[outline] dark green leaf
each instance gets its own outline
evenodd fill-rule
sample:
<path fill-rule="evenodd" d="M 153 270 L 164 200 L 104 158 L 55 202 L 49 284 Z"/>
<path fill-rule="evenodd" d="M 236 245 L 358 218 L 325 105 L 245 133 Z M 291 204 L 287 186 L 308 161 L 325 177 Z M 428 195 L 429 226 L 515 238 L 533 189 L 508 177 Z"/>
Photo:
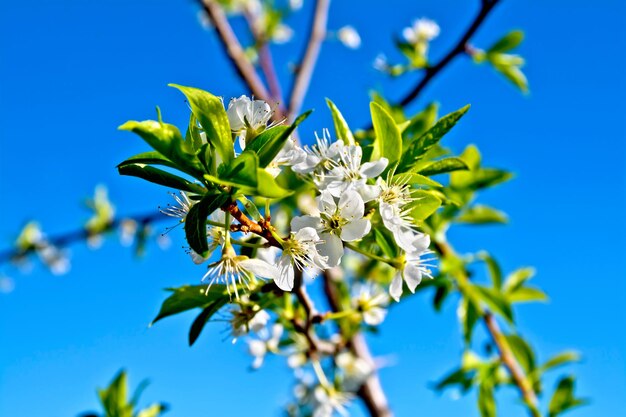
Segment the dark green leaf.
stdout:
<path fill-rule="evenodd" d="M 335 128 L 336 138 L 342 140 L 345 144 L 350 145 L 355 145 L 356 143 L 353 135 L 347 123 L 341 113 L 336 106 L 331 100 L 327 98 L 326 102 L 331 112 Z"/>
<path fill-rule="evenodd" d="M 169 288 L 168 291 L 173 292 L 163 303 L 158 314 L 153 321 L 152 324 L 166 317 L 181 313 L 196 308 L 206 308 L 218 300 L 228 295 L 226 287 L 220 284 L 213 284 L 207 293 L 206 291 L 207 285 L 187 285 L 177 288 Z"/>
<path fill-rule="evenodd" d="M 160 165 L 169 167 L 173 168 L 177 168 L 176 164 L 166 158 L 158 152 L 154 151 L 150 151 L 148 152 L 144 152 L 127 159 L 119 164 L 118 163 L 118 168 L 123 166 L 135 164 L 152 165 Z"/>
<path fill-rule="evenodd" d="M 438 107 L 439 107 L 437 103 L 431 103 L 421 112 L 417 114 L 411 118 L 408 125 L 403 133 L 408 137 L 420 136 L 423 134 L 435 124 L 437 119 Z"/>
<path fill-rule="evenodd" d="M 206 192 L 206 189 L 200 185 L 194 183 L 170 173 L 147 165 L 139 164 L 130 164 L 126 165 L 120 165 L 118 168 L 120 175 L 134 176 L 157 184 L 172 188 L 197 194 L 202 194 Z"/>
<path fill-rule="evenodd" d="M 524 37 L 524 32 L 520 30 L 515 30 L 510 32 L 503 37 L 491 46 L 486 52 L 489 53 L 498 53 L 507 52 L 513 49 L 519 45 L 523 41 Z"/>
<path fill-rule="evenodd" d="M 259 166 L 259 160 L 257 156 L 254 152 L 243 152 L 226 166 L 218 177 L 225 182 L 248 187 L 256 188 L 258 183 L 257 171 Z"/>
<path fill-rule="evenodd" d="M 535 357 L 534 353 L 532 349 L 524 339 L 517 335 L 513 334 L 508 334 L 510 335 L 505 335 L 507 342 L 511 349 L 514 355 L 524 370 L 527 375 L 533 372 L 535 368 Z"/>
<path fill-rule="evenodd" d="M 211 213 L 220 208 L 223 204 L 227 202 L 229 198 L 227 195 L 221 194 L 209 193 L 191 207 L 186 217 L 184 226 L 186 238 L 191 248 L 198 254 L 204 257 L 208 255 L 209 248 L 207 238 L 207 218 Z"/>
<path fill-rule="evenodd" d="M 574 394 L 575 380 L 573 376 L 567 376 L 559 380 L 558 384 L 549 404 L 548 417 L 555 417 L 571 409 L 584 404 L 588 402 L 582 399 L 576 398 Z"/>
<path fill-rule="evenodd" d="M 234 157 L 234 148 L 228 118 L 221 99 L 205 91 L 195 88 L 172 84 L 168 85 L 178 89 L 187 97 L 193 113 L 206 133 L 207 141 L 213 145 L 224 162 L 230 162 Z"/>
<path fill-rule="evenodd" d="M 496 417 L 496 406 L 493 391 L 493 387 L 488 384 L 481 384 L 479 388 L 478 397 L 478 407 L 482 417 Z"/>
<path fill-rule="evenodd" d="M 212 303 L 201 312 L 196 318 L 192 324 L 190 329 L 189 336 L 189 345 L 192 346 L 196 341 L 199 336 L 205 325 L 216 312 L 220 309 L 228 302 L 230 298 L 227 294 L 223 294 L 223 296 L 219 298 Z"/>

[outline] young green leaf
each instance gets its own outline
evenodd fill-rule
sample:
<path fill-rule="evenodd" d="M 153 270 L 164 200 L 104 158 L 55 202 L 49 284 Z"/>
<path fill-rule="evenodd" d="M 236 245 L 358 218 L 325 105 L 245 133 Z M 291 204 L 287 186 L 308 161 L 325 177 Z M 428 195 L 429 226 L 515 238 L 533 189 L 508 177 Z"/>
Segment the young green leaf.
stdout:
<path fill-rule="evenodd" d="M 336 137 L 338 139 L 343 140 L 344 143 L 348 145 L 355 145 L 356 142 L 352 133 L 347 123 L 339 110 L 336 106 L 330 99 L 326 98 L 326 102 L 331 112 L 334 124 Z"/>
<path fill-rule="evenodd" d="M 508 222 L 508 218 L 505 213 L 485 205 L 476 204 L 462 212 L 454 221 L 458 223 L 473 224 L 487 224 L 498 223 L 503 224 Z"/>
<path fill-rule="evenodd" d="M 486 52 L 489 53 L 500 53 L 507 52 L 517 47 L 523 41 L 524 37 L 524 32 L 520 30 L 513 30 L 504 36 L 490 47 Z"/>
<path fill-rule="evenodd" d="M 424 190 L 417 190 L 412 193 L 412 197 L 416 200 L 412 204 L 410 211 L 411 217 L 416 221 L 422 221 L 429 217 L 433 213 L 441 206 L 442 201 L 431 193 Z"/>
<path fill-rule="evenodd" d="M 462 108 L 443 117 L 430 129 L 411 144 L 405 151 L 402 156 L 397 172 L 405 172 L 411 170 L 415 165 L 428 151 L 432 147 L 440 141 L 444 135 L 448 133 L 452 128 L 469 109 L 469 104 Z"/>
<path fill-rule="evenodd" d="M 391 164 L 399 159 L 402 155 L 402 138 L 397 125 L 389 113 L 376 103 L 372 101 L 370 108 L 375 137 L 373 144 L 373 150 L 370 160 L 374 161 L 384 157 L 388 159 Z"/>
<path fill-rule="evenodd" d="M 575 397 L 574 392 L 575 384 L 575 380 L 573 376 L 568 376 L 560 379 L 557 385 L 557 387 L 553 395 L 549 404 L 548 413 L 548 417 L 555 417 L 573 408 L 586 404 L 586 400 Z"/>
<path fill-rule="evenodd" d="M 169 84 L 169 86 L 176 88 L 182 92 L 186 97 L 191 107 L 193 113 L 206 133 L 207 141 L 213 145 L 224 162 L 230 162 L 234 157 L 234 150 L 229 121 L 222 100 L 208 92 L 195 88 L 182 86 L 175 84 Z"/>

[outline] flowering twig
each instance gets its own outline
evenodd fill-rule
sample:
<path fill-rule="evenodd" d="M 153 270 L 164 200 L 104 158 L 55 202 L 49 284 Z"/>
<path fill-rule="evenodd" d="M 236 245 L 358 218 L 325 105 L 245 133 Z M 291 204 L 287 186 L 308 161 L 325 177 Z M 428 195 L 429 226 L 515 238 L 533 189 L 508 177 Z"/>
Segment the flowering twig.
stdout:
<path fill-rule="evenodd" d="M 310 83 L 313 72 L 321 47 L 321 45 L 325 38 L 330 0 L 316 0 L 314 16 L 311 25 L 307 44 L 303 56 L 297 69 L 292 89 L 290 95 L 287 115 L 289 120 L 292 120 L 300 110 Z"/>
<path fill-rule="evenodd" d="M 398 103 L 398 105 L 405 106 L 415 100 L 432 79 L 438 74 L 456 57 L 466 51 L 466 45 L 474 34 L 478 30 L 499 0 L 481 0 L 481 6 L 478 13 L 468 28 L 459 40 L 445 56 L 434 65 L 426 68 L 423 77 L 414 88 L 405 95 Z"/>

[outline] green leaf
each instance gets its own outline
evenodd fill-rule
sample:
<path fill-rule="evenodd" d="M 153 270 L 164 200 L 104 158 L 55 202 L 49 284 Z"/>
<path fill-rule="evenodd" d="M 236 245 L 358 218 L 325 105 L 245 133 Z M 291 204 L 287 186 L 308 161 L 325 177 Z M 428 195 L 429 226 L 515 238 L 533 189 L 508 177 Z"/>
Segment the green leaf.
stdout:
<path fill-rule="evenodd" d="M 514 323 L 513 312 L 510 305 L 503 295 L 492 289 L 488 288 L 478 285 L 472 285 L 477 291 L 480 296 L 480 299 L 492 310 L 497 313 L 504 318 L 510 323 L 513 324 Z"/>
<path fill-rule="evenodd" d="M 440 141 L 452 128 L 469 109 L 469 104 L 462 108 L 443 117 L 430 129 L 411 144 L 409 148 L 405 150 L 403 155 L 397 172 L 403 172 L 411 170 L 415 165 L 428 151 L 432 147 Z"/>
<path fill-rule="evenodd" d="M 266 130 L 260 134 L 249 143 L 246 146 L 244 153 L 251 151 L 255 151 L 259 158 L 259 166 L 263 168 L 267 167 L 273 160 L 283 147 L 286 142 L 299 124 L 303 122 L 313 111 L 309 110 L 301 115 L 289 126 L 277 126 Z"/>
<path fill-rule="evenodd" d="M 525 75 L 519 67 L 514 65 L 494 65 L 495 69 L 503 75 L 518 88 L 524 93 L 528 93 L 528 81 Z"/>
<path fill-rule="evenodd" d="M 437 103 L 431 103 L 422 111 L 411 118 L 408 125 L 403 133 L 408 137 L 419 136 L 423 134 L 435 124 L 437 119 L 438 109 L 439 107 Z"/>
<path fill-rule="evenodd" d="M 393 260 L 398 254 L 397 246 L 393 237 L 386 228 L 374 228 L 374 232 L 375 238 L 376 243 L 381 250 L 384 255 Z"/>
<path fill-rule="evenodd" d="M 202 174 L 202 167 L 199 162 L 183 140 L 180 132 L 176 126 L 155 121 L 149 120 L 147 121 L 129 121 L 119 127 L 120 130 L 130 131 L 138 135 L 155 150 L 168 160 L 176 164 L 176 168 L 197 178 L 201 178 Z"/>
<path fill-rule="evenodd" d="M 503 224 L 508 222 L 508 218 L 505 213 L 485 205 L 476 204 L 462 212 L 454 221 L 458 223 L 473 224 L 485 224 L 498 223 Z"/>
<path fill-rule="evenodd" d="M 524 339 L 517 335 L 513 334 L 508 334 L 510 335 L 505 335 L 507 341 L 514 355 L 524 370 L 526 374 L 532 373 L 535 368 L 535 355 L 532 349 Z"/>
<path fill-rule="evenodd" d="M 539 301 L 547 301 L 548 299 L 547 295 L 541 290 L 537 288 L 529 287 L 520 287 L 514 291 L 507 293 L 506 296 L 507 300 L 512 303 L 530 302 Z"/>
<path fill-rule="evenodd" d="M 543 372 L 547 371 L 571 362 L 576 362 L 580 361 L 580 354 L 577 352 L 571 351 L 567 351 L 556 355 L 543 364 L 540 368 L 542 373 Z"/>
<path fill-rule="evenodd" d="M 173 292 L 163 303 L 158 314 L 152 322 L 152 324 L 166 317 L 178 314 L 196 308 L 206 308 L 226 295 L 228 298 L 228 293 L 226 287 L 221 284 L 213 284 L 207 293 L 206 289 L 207 285 L 187 285 L 176 288 L 168 288 L 167 291 Z"/>
<path fill-rule="evenodd" d="M 447 158 L 436 161 L 418 170 L 418 173 L 425 176 L 429 176 L 441 174 L 461 170 L 468 170 L 467 164 L 461 159 L 452 157 L 454 158 Z"/>
<path fill-rule="evenodd" d="M 373 161 L 384 157 L 388 159 L 390 163 L 397 161 L 402 155 L 402 138 L 398 127 L 389 113 L 378 104 L 372 101 L 370 108 L 375 137 L 373 144 L 373 151 L 370 160 Z"/>
<path fill-rule="evenodd" d="M 286 189 L 279 185 L 275 178 L 268 172 L 264 169 L 259 169 L 257 174 L 258 176 L 258 186 L 254 194 L 254 195 L 267 198 L 276 199 L 281 199 L 293 194 L 293 191 Z"/>
<path fill-rule="evenodd" d="M 480 317 L 479 312 L 473 302 L 467 298 L 463 298 L 460 302 L 458 313 L 459 320 L 462 325 L 463 334 L 465 343 L 469 345 L 471 341 L 473 330 L 476 324 Z"/>
<path fill-rule="evenodd" d="M 229 197 L 224 194 L 208 193 L 199 201 L 192 205 L 186 217 L 184 226 L 186 238 L 191 248 L 198 254 L 204 257 L 208 255 L 209 248 L 207 238 L 207 217 L 213 212 L 219 208 L 228 201 Z"/>
<path fill-rule="evenodd" d="M 440 391 L 444 389 L 449 386 L 458 385 L 463 392 L 467 392 L 472 386 L 473 382 L 473 378 L 472 373 L 460 368 L 445 376 L 442 380 L 435 385 L 434 390 Z"/>
<path fill-rule="evenodd" d="M 201 129 L 198 125 L 198 121 L 193 113 L 191 113 L 189 123 L 185 137 L 185 140 L 193 150 L 197 151 L 205 144 L 200 133 L 201 133 Z"/>
<path fill-rule="evenodd" d="M 169 84 L 169 86 L 176 88 L 184 94 L 189 102 L 193 113 L 206 133 L 207 141 L 213 145 L 224 162 L 230 162 L 234 157 L 234 147 L 228 118 L 222 100 L 208 92 L 195 88 L 182 86 L 175 84 Z"/>
<path fill-rule="evenodd" d="M 573 408 L 586 404 L 588 402 L 582 399 L 576 398 L 574 394 L 575 382 L 575 378 L 572 376 L 568 376 L 560 379 L 557 385 L 557 387 L 553 395 L 549 404 L 548 415 L 550 417 L 555 417 Z"/>
<path fill-rule="evenodd" d="M 207 191 L 205 188 L 198 184 L 193 183 L 185 179 L 165 171 L 143 164 L 129 164 L 118 166 L 118 171 L 120 175 L 133 176 L 146 180 L 150 182 L 172 188 L 197 194 L 203 194 Z"/>
<path fill-rule="evenodd" d="M 416 190 L 411 193 L 411 195 L 415 200 L 410 207 L 410 214 L 413 219 L 419 222 L 425 220 L 441 206 L 442 201 L 431 193 L 424 190 Z"/>
<path fill-rule="evenodd" d="M 220 180 L 232 184 L 255 188 L 257 187 L 258 181 L 257 173 L 259 165 L 259 157 L 253 152 L 243 152 L 228 164 L 219 175 Z"/>
<path fill-rule="evenodd" d="M 508 276 L 504 285 L 504 291 L 507 293 L 511 293 L 522 287 L 524 283 L 534 276 L 535 272 L 534 268 L 520 268 L 512 273 Z"/>
<path fill-rule="evenodd" d="M 427 177 L 423 175 L 414 173 L 401 173 L 403 174 L 398 174 L 393 177 L 392 183 L 398 183 L 416 185 L 424 185 L 436 188 L 440 188 L 444 186 L 442 184 Z"/>
<path fill-rule="evenodd" d="M 500 290 L 502 285 L 502 274 L 501 269 L 499 265 L 495 259 L 488 253 L 484 251 L 478 254 L 479 259 L 483 260 L 487 265 L 490 277 L 492 281 L 493 285 L 495 289 Z"/>
<path fill-rule="evenodd" d="M 482 417 L 496 417 L 496 406 L 493 391 L 493 387 L 488 384 L 481 384 L 478 391 L 478 407 Z"/>
<path fill-rule="evenodd" d="M 128 404 L 128 385 L 126 372 L 121 370 L 107 388 L 98 390 L 98 394 L 107 417 L 131 417 L 132 413 L 132 406 Z"/>
<path fill-rule="evenodd" d="M 196 318 L 192 324 L 190 329 L 188 338 L 189 340 L 189 345 L 191 346 L 195 343 L 199 336 L 205 325 L 215 313 L 216 313 L 228 302 L 230 298 L 228 294 L 223 294 L 223 296 L 217 299 L 213 302 L 200 313 Z"/>
<path fill-rule="evenodd" d="M 116 167 L 118 167 L 135 164 L 152 165 L 160 165 L 175 168 L 178 166 L 158 152 L 154 151 L 147 152 L 141 153 L 129 158 L 122 162 Z"/>
<path fill-rule="evenodd" d="M 510 32 L 503 37 L 491 46 L 486 52 L 489 53 L 498 53 L 507 52 L 517 47 L 523 41 L 524 37 L 524 32 L 520 30 L 515 30 Z"/>
<path fill-rule="evenodd" d="M 336 138 L 342 140 L 345 144 L 350 145 L 355 145 L 356 143 L 353 135 L 347 123 L 339 110 L 336 106 L 330 99 L 326 98 L 326 102 L 331 112 L 334 124 L 335 130 Z"/>

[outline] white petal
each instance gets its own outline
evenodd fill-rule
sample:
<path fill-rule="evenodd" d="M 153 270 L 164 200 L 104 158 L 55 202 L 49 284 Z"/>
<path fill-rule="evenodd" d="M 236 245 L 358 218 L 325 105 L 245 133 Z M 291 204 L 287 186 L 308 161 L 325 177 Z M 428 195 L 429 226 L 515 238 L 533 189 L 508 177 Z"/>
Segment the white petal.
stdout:
<path fill-rule="evenodd" d="M 326 262 L 328 267 L 333 267 L 338 265 L 344 252 L 343 244 L 341 239 L 334 234 L 326 233 L 321 233 L 320 238 L 325 242 L 319 246 L 319 251 L 322 256 L 328 257 Z"/>
<path fill-rule="evenodd" d="M 407 263 L 404 268 L 403 275 L 409 289 L 414 293 L 416 288 L 420 283 L 422 279 L 422 274 L 418 266 L 414 264 Z"/>
<path fill-rule="evenodd" d="M 303 241 L 319 241 L 319 236 L 315 228 L 309 227 L 305 227 L 297 231 L 294 237 L 296 240 Z"/>
<path fill-rule="evenodd" d="M 385 309 L 377 307 L 373 307 L 363 313 L 363 318 L 365 323 L 369 325 L 374 326 L 378 325 L 383 322 L 387 312 Z"/>
<path fill-rule="evenodd" d="M 381 190 L 379 186 L 374 185 L 362 184 L 358 189 L 359 194 L 361 195 L 365 203 L 373 200 L 377 198 L 380 194 Z"/>
<path fill-rule="evenodd" d="M 291 257 L 284 255 L 279 259 L 279 275 L 275 281 L 277 286 L 284 291 L 292 291 L 294 284 L 294 272 Z"/>
<path fill-rule="evenodd" d="M 321 225 L 321 218 L 307 215 L 295 217 L 291 220 L 291 230 L 295 232 L 307 227 L 310 228 L 319 229 Z"/>
<path fill-rule="evenodd" d="M 337 209 L 337 205 L 332 194 L 328 190 L 323 190 L 320 196 L 317 197 L 318 205 L 318 209 L 322 212 L 330 214 L 335 214 Z"/>
<path fill-rule="evenodd" d="M 402 277 L 400 273 L 398 271 L 394 277 L 389 289 L 390 294 L 393 299 L 399 302 L 400 301 L 400 297 L 402 294 Z"/>
<path fill-rule="evenodd" d="M 363 217 L 364 213 L 364 203 L 363 199 L 360 194 L 355 191 L 351 190 L 342 194 L 339 201 L 339 212 L 341 217 L 345 219 L 350 220 L 359 219 Z"/>
<path fill-rule="evenodd" d="M 252 273 L 256 276 L 263 278 L 271 279 L 275 280 L 279 275 L 278 269 L 274 266 L 262 260 L 258 259 L 246 259 L 239 262 L 242 267 Z"/>
<path fill-rule="evenodd" d="M 413 242 L 413 252 L 409 255 L 408 253 L 407 260 L 410 256 L 413 259 L 418 259 L 428 248 L 430 244 L 430 236 L 422 233 L 416 232 L 415 238 Z"/>
<path fill-rule="evenodd" d="M 342 227 L 341 235 L 341 239 L 344 241 L 349 242 L 363 238 L 364 236 L 368 234 L 371 228 L 371 224 L 369 220 L 361 218 L 353 221 L 347 224 Z"/>
<path fill-rule="evenodd" d="M 332 180 L 327 183 L 325 187 L 327 191 L 328 191 L 335 197 L 341 197 L 342 193 L 347 189 L 348 183 L 343 181 L 344 180 Z"/>
<path fill-rule="evenodd" d="M 391 229 L 397 244 L 404 250 L 409 253 L 412 253 L 416 250 L 414 245 L 416 241 L 418 232 L 414 230 L 407 226 L 397 226 Z"/>
<path fill-rule="evenodd" d="M 266 347 L 265 342 L 262 341 L 257 339 L 253 339 L 248 341 L 248 349 L 250 354 L 258 358 L 262 358 L 266 353 Z"/>
<path fill-rule="evenodd" d="M 209 258 L 205 258 L 200 255 L 197 253 L 192 249 L 191 248 L 189 253 L 193 262 L 197 265 L 201 264 L 207 260 Z"/>
<path fill-rule="evenodd" d="M 362 174 L 368 178 L 373 178 L 379 175 L 384 171 L 388 164 L 388 159 L 384 157 L 377 161 L 369 162 L 363 164 L 360 169 L 361 174 Z"/>

